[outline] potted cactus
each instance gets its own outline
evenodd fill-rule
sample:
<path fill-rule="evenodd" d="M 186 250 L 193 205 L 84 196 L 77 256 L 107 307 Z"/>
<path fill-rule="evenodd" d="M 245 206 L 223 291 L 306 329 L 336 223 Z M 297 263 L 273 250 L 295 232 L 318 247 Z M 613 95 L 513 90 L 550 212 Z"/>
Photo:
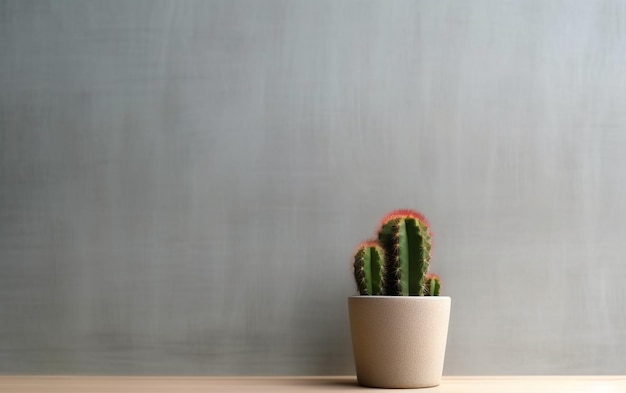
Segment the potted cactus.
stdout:
<path fill-rule="evenodd" d="M 432 236 L 427 219 L 421 213 L 411 210 L 394 210 L 384 217 L 378 230 L 377 238 L 361 243 L 354 254 L 354 274 L 359 294 L 348 299 L 352 339 L 358 384 L 365 386 L 384 388 L 416 388 L 437 386 L 441 381 L 449 320 L 451 299 L 440 295 L 441 281 L 437 275 L 429 273 L 432 243 Z"/>

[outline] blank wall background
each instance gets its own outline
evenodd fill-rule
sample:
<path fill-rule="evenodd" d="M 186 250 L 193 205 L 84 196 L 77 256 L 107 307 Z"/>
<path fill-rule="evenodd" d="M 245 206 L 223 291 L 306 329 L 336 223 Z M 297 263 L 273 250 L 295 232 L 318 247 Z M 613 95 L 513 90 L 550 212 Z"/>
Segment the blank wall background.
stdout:
<path fill-rule="evenodd" d="M 0 373 L 272 375 L 353 374 L 346 297 L 356 293 L 349 266 L 351 254 L 358 242 L 372 235 L 381 216 L 393 208 L 408 207 L 422 210 L 432 222 L 436 245 L 432 269 L 444 278 L 444 293 L 454 298 L 445 374 L 624 374 L 626 346 L 626 229 L 626 3 L 617 1 L 10 1 L 0 1 Z"/>

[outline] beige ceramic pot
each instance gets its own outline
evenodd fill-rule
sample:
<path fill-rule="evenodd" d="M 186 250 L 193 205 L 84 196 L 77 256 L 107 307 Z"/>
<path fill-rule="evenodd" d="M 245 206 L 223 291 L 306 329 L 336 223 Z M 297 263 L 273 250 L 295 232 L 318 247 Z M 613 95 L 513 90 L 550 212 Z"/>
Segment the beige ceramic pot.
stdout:
<path fill-rule="evenodd" d="M 363 386 L 383 388 L 412 388 L 431 387 L 439 385 L 441 380 L 447 339 L 451 301 L 450 297 L 442 296 L 352 296 L 348 300 L 353 349 L 358 383 Z"/>

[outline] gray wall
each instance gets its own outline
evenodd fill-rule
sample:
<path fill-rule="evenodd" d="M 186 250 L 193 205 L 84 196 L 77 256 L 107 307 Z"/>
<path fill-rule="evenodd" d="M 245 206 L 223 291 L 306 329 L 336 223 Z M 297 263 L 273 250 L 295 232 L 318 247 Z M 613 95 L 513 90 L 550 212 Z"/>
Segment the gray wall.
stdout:
<path fill-rule="evenodd" d="M 353 374 L 345 298 L 355 292 L 349 266 L 354 246 L 373 232 L 380 217 L 393 207 L 419 208 L 431 219 L 437 243 L 432 268 L 443 277 L 445 293 L 454 299 L 445 374 L 621 374 L 626 372 L 626 269 L 624 248 L 626 209 L 626 2 L 612 1 L 0 1 L 0 373 L 153 374 Z"/>

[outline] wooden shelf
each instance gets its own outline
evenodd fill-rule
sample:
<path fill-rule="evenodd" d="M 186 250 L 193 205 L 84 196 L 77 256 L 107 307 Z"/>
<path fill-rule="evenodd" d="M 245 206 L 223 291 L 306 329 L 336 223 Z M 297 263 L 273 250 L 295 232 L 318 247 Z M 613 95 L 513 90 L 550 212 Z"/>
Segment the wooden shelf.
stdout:
<path fill-rule="evenodd" d="M 156 393 L 243 392 L 330 392 L 365 391 L 357 385 L 355 377 L 110 377 L 64 376 L 0 376 L 0 393 L 116 393 L 127 392 L 138 393 L 145 392 Z M 441 385 L 434 388 L 414 390 L 424 392 L 467 393 L 517 392 L 574 393 L 609 393 L 626 392 L 626 376 L 511 376 L 453 377 L 445 377 Z M 411 389 L 389 390 L 390 391 L 415 391 Z M 371 392 L 388 391 L 387 389 L 376 389 Z"/>

